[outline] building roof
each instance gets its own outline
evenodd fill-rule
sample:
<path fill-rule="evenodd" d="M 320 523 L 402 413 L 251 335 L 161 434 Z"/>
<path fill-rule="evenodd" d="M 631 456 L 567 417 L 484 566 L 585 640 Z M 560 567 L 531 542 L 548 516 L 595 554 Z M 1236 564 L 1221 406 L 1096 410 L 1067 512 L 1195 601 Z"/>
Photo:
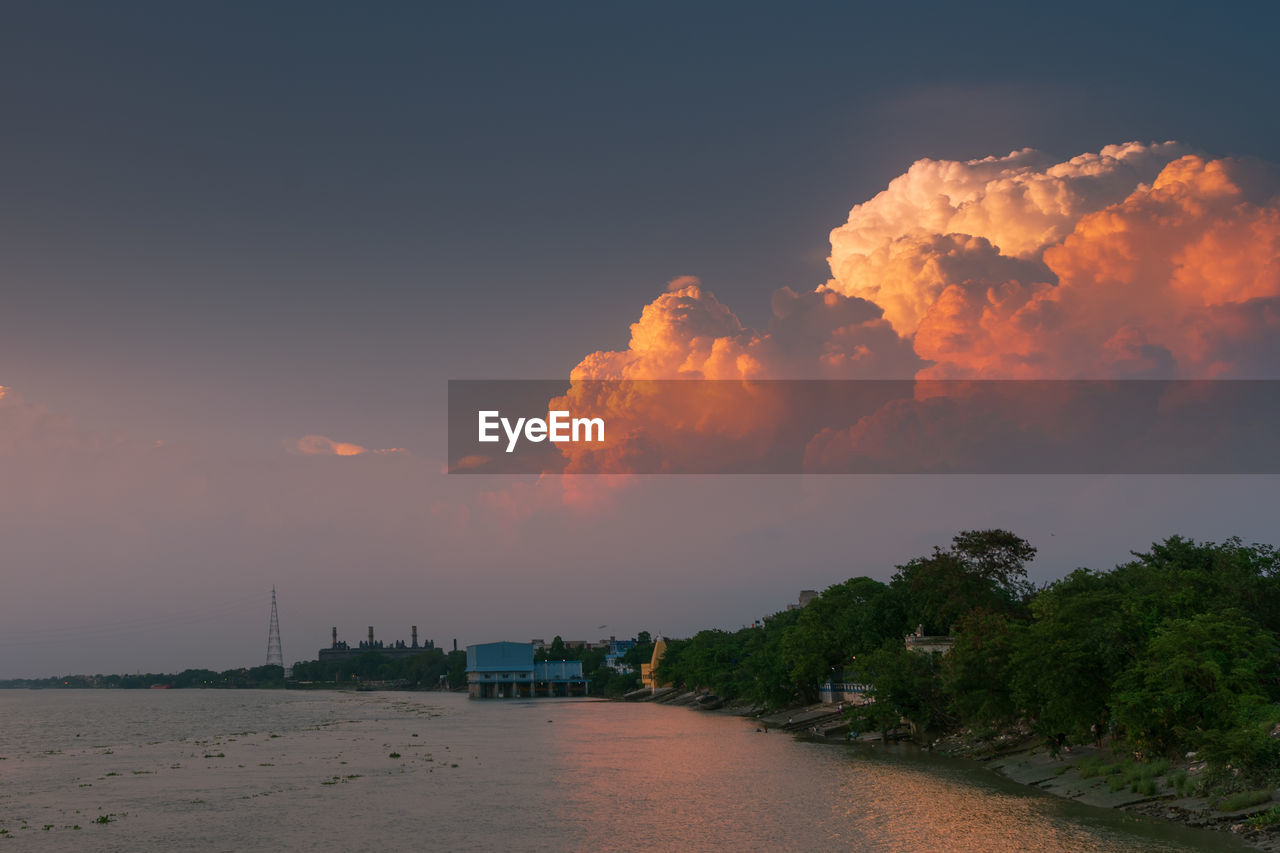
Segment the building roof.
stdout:
<path fill-rule="evenodd" d="M 523 670 L 533 670 L 534 644 L 504 641 L 491 643 L 468 645 L 466 650 L 467 654 L 467 672 L 485 672 Z"/>

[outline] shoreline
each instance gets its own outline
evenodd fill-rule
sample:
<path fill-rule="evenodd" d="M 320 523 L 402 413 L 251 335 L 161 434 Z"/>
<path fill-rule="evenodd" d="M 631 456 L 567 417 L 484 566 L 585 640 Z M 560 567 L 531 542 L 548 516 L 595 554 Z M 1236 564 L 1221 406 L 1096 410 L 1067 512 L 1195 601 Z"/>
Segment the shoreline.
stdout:
<path fill-rule="evenodd" d="M 1280 853 L 1280 825 L 1260 830 L 1250 827 L 1246 820 L 1277 805 L 1275 791 L 1269 801 L 1232 811 L 1218 811 L 1208 797 L 1182 797 L 1170 792 L 1142 794 L 1125 788 L 1112 791 L 1108 776 L 1097 772 L 1085 777 L 1080 771 L 1091 760 L 1122 761 L 1107 746 L 1079 745 L 1067 748 L 1059 758 L 1052 755 L 1043 741 L 1027 733 L 1007 733 L 986 741 L 966 732 L 940 737 L 927 747 L 901 740 L 889 742 L 978 763 L 990 772 L 1021 785 L 1086 805 L 1142 815 L 1195 829 L 1229 833 L 1247 845 L 1267 853 Z M 848 738 L 849 725 L 837 722 L 842 715 L 832 706 L 824 704 L 793 706 L 767 713 L 749 703 L 729 702 L 712 709 L 698 705 L 699 693 L 670 689 L 654 696 L 629 698 L 622 701 L 640 701 L 757 720 L 766 731 L 779 731 L 820 744 L 877 746 L 883 742 L 879 736 Z M 1198 766 L 1194 760 L 1171 762 L 1166 776 Z"/>

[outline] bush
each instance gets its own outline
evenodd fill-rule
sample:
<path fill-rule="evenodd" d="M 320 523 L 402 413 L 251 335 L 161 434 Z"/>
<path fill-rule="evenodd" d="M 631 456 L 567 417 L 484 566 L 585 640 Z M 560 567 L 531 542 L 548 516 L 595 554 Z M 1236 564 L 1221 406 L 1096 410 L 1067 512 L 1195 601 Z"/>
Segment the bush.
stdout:
<path fill-rule="evenodd" d="M 1135 781 L 1131 784 L 1130 789 L 1133 793 L 1140 794 L 1144 796 L 1152 796 L 1156 794 L 1156 789 L 1154 780 L 1149 778 Z"/>
<path fill-rule="evenodd" d="M 1258 829 L 1265 829 L 1273 826 L 1280 825 L 1280 806 L 1275 806 L 1268 810 L 1249 818 L 1247 822 L 1251 828 Z"/>
<path fill-rule="evenodd" d="M 1219 811 L 1228 812 L 1235 811 L 1268 802 L 1272 797 L 1272 791 L 1267 789 L 1247 791 L 1221 798 L 1216 807 Z"/>

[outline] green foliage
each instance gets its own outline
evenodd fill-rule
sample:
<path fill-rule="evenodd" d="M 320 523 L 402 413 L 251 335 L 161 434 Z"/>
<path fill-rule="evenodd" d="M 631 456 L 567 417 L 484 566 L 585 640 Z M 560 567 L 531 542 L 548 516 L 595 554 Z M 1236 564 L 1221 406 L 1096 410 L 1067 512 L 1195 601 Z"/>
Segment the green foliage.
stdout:
<path fill-rule="evenodd" d="M 1193 793 L 1195 788 L 1190 776 L 1186 770 L 1180 770 L 1171 776 L 1167 781 L 1179 797 L 1185 797 L 1189 796 Z"/>
<path fill-rule="evenodd" d="M 1268 829 L 1275 826 L 1280 825 L 1280 806 L 1275 806 L 1270 809 L 1250 817 L 1247 822 L 1252 829 Z"/>
<path fill-rule="evenodd" d="M 943 661 L 944 686 L 954 711 L 965 724 L 973 726 L 1001 725 L 1015 720 L 1017 713 L 1010 686 L 1011 663 L 1018 626 L 1007 615 L 984 609 L 974 609 L 962 616 L 957 624 L 953 647 Z"/>
<path fill-rule="evenodd" d="M 862 576 L 829 588 L 800 611 L 795 626 L 781 637 L 785 676 L 805 701 L 816 700 L 818 686 L 833 674 L 833 670 L 839 673 L 855 654 L 876 650 L 888 639 L 902 637 L 904 625 L 889 598 L 887 585 Z"/>
<path fill-rule="evenodd" d="M 1110 734 L 1157 761 L 1080 763 L 1081 776 L 1104 775 L 1117 790 L 1151 791 L 1166 771 L 1158 757 L 1194 749 L 1210 762 L 1210 770 L 1193 778 L 1177 773 L 1167 784 L 1183 795 L 1229 765 L 1249 780 L 1273 779 L 1280 764 L 1280 738 L 1270 736 L 1280 719 L 1280 562 L 1271 546 L 1245 545 L 1236 538 L 1217 544 L 1172 537 L 1110 571 L 1080 569 L 1037 592 L 1028 583 L 1025 567 L 1036 549 L 1007 530 L 963 531 L 946 547 L 898 567 L 888 587 L 864 576 L 830 587 L 803 609 L 776 614 L 760 626 L 734 632 L 704 631 L 686 640 L 671 640 L 659 671 L 660 680 L 771 706 L 812 701 L 827 678 L 870 681 L 875 704 L 859 710 L 857 724 L 868 730 L 896 727 L 902 718 L 924 728 L 960 722 L 979 731 L 1024 719 L 1051 742 L 1086 742 Z M 951 652 L 939 660 L 905 650 L 901 637 L 918 624 L 929 634 L 952 633 Z"/>
<path fill-rule="evenodd" d="M 852 668 L 859 681 L 873 685 L 869 693 L 874 702 L 858 710 L 870 728 L 886 732 L 905 720 L 919 732 L 934 729 L 947 720 L 947 713 L 938 675 L 941 655 L 909 651 L 901 644 L 890 641 L 880 649 L 859 657 Z"/>
<path fill-rule="evenodd" d="M 981 608 L 998 613 L 1014 613 L 1032 590 L 1024 566 L 1035 556 L 1036 548 L 1008 531 L 999 530 L 963 531 L 956 536 L 949 549 L 936 548 L 930 556 L 915 559 L 899 567 L 890 584 L 910 624 L 920 624 L 927 634 L 949 634 L 969 611 Z"/>
<path fill-rule="evenodd" d="M 408 687 L 429 688 L 439 686 L 443 677 L 451 688 L 465 685 L 465 651 L 447 652 L 438 648 L 427 648 L 415 655 L 394 659 L 373 648 L 357 656 L 338 660 L 299 662 L 293 666 L 293 676 L 296 681 L 325 684 L 352 685 L 372 681 L 398 683 Z"/>
<path fill-rule="evenodd" d="M 1249 725 L 1251 713 L 1269 704 L 1275 693 L 1275 636 L 1259 629 L 1239 611 L 1224 611 L 1166 620 L 1154 631 L 1145 651 L 1116 682 L 1114 719 L 1124 727 L 1131 742 L 1141 748 L 1163 753 L 1182 745 L 1221 751 L 1220 746 L 1202 736 L 1207 732 L 1237 731 Z M 1236 752 L 1242 744 L 1234 744 L 1225 751 Z"/>
<path fill-rule="evenodd" d="M 1226 812 L 1236 811 L 1265 803 L 1272 799 L 1272 788 L 1240 792 L 1220 799 L 1215 806 L 1219 811 Z"/>
<path fill-rule="evenodd" d="M 782 646 L 784 636 L 795 626 L 801 611 L 787 611 L 766 619 L 763 626 L 744 628 L 736 632 L 703 631 L 688 639 L 668 639 L 665 655 L 658 666 L 658 680 L 692 689 L 707 689 L 727 699 L 744 699 L 763 706 L 776 707 L 798 700 L 801 692 L 789 678 Z"/>

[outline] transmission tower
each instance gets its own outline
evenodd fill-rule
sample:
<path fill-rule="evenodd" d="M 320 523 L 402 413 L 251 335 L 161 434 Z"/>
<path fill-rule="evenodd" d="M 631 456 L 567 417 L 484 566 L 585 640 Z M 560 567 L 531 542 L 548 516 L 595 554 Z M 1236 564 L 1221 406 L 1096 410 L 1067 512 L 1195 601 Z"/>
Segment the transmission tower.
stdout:
<path fill-rule="evenodd" d="M 272 596 L 266 664 L 269 666 L 274 665 L 284 668 L 284 662 L 281 643 L 275 587 L 272 588 Z"/>

